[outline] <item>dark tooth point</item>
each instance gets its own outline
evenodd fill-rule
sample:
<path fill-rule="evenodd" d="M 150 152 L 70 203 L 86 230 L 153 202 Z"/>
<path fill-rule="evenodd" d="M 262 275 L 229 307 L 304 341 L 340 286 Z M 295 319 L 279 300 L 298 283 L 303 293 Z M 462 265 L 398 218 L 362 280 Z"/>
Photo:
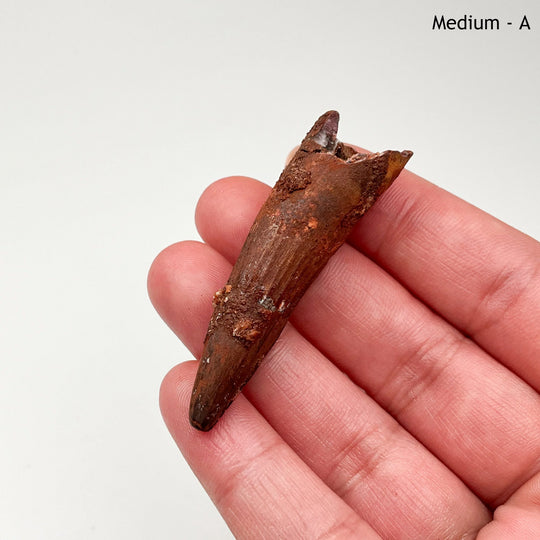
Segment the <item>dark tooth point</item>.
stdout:
<path fill-rule="evenodd" d="M 317 146 L 329 152 L 333 152 L 337 144 L 337 134 L 339 122 L 339 113 L 336 111 L 328 111 L 319 118 L 303 140 L 301 147 L 308 151 L 313 151 Z"/>
<path fill-rule="evenodd" d="M 200 431 L 205 432 L 209 431 L 215 424 L 217 421 L 213 423 L 208 422 L 208 420 L 204 418 L 198 419 L 199 418 L 194 418 L 190 416 L 190 422 L 191 426 Z"/>

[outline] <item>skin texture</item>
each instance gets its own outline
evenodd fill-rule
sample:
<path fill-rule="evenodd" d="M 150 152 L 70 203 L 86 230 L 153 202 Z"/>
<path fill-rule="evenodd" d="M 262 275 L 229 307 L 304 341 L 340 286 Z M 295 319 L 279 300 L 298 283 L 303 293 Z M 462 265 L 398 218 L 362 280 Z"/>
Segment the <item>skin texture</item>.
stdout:
<path fill-rule="evenodd" d="M 210 433 L 201 433 L 189 426 L 187 411 L 197 363 L 189 361 L 172 369 L 162 382 L 160 408 L 172 436 L 237 538 L 475 538 L 540 538 L 540 261 L 539 243 L 410 172 L 404 171 L 353 231 L 303 297 L 282 334 L 238 399 Z M 198 358 L 212 310 L 212 295 L 224 285 L 249 229 L 270 188 L 252 179 L 232 176 L 212 184 L 201 197 L 195 217 L 203 242 L 179 242 L 159 253 L 150 270 L 148 284 L 151 300 L 163 319 Z"/>

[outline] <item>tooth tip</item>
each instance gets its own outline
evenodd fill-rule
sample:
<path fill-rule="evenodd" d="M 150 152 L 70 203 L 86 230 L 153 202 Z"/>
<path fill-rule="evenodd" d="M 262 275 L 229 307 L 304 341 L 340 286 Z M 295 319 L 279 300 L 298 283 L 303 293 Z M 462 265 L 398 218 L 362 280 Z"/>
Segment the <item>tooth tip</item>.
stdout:
<path fill-rule="evenodd" d="M 340 117 L 338 112 L 334 110 L 330 110 L 323 114 L 317 121 L 314 126 L 314 128 L 318 128 L 317 130 L 319 133 L 324 132 L 329 136 L 334 137 L 337 135 Z"/>
<path fill-rule="evenodd" d="M 200 422 L 190 417 L 190 424 L 191 426 L 199 431 L 204 432 L 208 432 L 212 428 L 214 424 L 209 424 L 206 422 Z"/>
<path fill-rule="evenodd" d="M 324 120 L 325 124 L 329 123 L 335 126 L 335 130 L 337 131 L 337 129 L 340 117 L 339 112 L 335 110 L 329 110 L 320 117 L 326 119 Z"/>
<path fill-rule="evenodd" d="M 203 407 L 192 407 L 189 415 L 189 419 L 191 426 L 200 431 L 206 432 L 210 430 L 216 424 L 217 420 L 217 415 L 211 414 Z"/>
<path fill-rule="evenodd" d="M 189 410 L 189 420 L 191 425 L 195 428 L 201 431 L 208 431 L 213 428 L 221 416 L 226 407 L 229 403 L 225 404 L 223 396 L 218 393 L 213 392 L 208 388 L 201 388 L 196 384 L 193 390 Z"/>
<path fill-rule="evenodd" d="M 308 143 L 312 142 L 324 148 L 329 151 L 333 150 L 336 144 L 337 140 L 336 138 L 339 124 L 339 113 L 333 109 L 323 114 L 315 123 L 304 139 L 302 146 L 304 146 Z"/>

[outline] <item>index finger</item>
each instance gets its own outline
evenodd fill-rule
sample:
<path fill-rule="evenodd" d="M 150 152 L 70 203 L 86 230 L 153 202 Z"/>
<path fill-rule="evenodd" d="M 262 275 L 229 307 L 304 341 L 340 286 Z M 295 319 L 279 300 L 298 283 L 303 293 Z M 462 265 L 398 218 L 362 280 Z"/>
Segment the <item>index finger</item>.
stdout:
<path fill-rule="evenodd" d="M 352 231 L 349 242 L 365 253 L 428 305 L 534 388 L 540 392 L 540 366 L 537 361 L 540 351 L 540 243 L 488 214 L 405 169 L 394 183 Z M 287 156 L 286 163 L 295 154 L 297 146 Z M 352 145 L 357 151 L 367 151 L 360 147 Z"/>
<path fill-rule="evenodd" d="M 349 241 L 364 252 L 396 278 L 418 297 L 536 389 L 540 391 L 540 366 L 537 361 L 540 351 L 540 244 L 532 238 L 516 230 L 484 212 L 408 171 L 403 171 L 400 177 L 353 231 Z"/>

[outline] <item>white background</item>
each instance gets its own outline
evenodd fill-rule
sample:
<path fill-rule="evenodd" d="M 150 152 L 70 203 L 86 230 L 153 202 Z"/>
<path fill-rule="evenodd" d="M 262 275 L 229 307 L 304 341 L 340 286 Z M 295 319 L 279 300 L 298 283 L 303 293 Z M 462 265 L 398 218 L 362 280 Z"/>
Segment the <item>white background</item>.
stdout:
<path fill-rule="evenodd" d="M 415 153 L 408 168 L 539 239 L 540 233 L 538 168 L 540 12 L 537 2 L 484 2 L 246 1 L 0 1 L 0 539 L 177 539 L 230 538 L 230 533 L 174 445 L 161 421 L 157 400 L 159 384 L 167 369 L 191 356 L 154 313 L 146 294 L 146 273 L 155 255 L 171 242 L 197 237 L 192 218 L 199 193 L 216 178 L 234 174 L 246 174 L 274 184 L 287 154 L 321 113 L 333 107 L 341 112 L 340 139 L 374 150 L 412 149 Z M 432 31 L 433 15 L 500 17 L 499 32 Z M 533 30 L 517 30 L 523 15 L 527 14 Z"/>

